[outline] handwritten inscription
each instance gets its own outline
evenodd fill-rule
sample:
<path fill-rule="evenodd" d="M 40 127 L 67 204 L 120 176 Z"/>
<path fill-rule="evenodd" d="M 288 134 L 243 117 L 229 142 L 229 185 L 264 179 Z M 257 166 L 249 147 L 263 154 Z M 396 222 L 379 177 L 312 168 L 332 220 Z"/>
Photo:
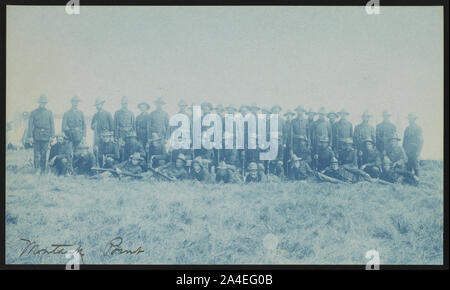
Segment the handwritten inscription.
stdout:
<path fill-rule="evenodd" d="M 140 246 L 136 249 L 133 250 L 129 249 L 125 249 L 121 247 L 123 241 L 122 237 L 117 237 L 112 240 L 109 243 L 105 248 L 104 254 L 105 256 L 112 255 L 119 255 L 124 254 L 137 255 L 143 253 L 144 251 Z"/>

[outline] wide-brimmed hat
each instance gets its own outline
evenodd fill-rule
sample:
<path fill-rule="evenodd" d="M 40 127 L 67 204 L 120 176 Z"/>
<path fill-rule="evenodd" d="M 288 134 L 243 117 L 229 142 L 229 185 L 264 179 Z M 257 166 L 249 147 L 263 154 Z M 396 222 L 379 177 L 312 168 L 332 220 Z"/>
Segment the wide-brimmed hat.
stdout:
<path fill-rule="evenodd" d="M 38 103 L 48 103 L 48 99 L 46 95 L 40 95 L 39 100 L 38 98 Z"/>
<path fill-rule="evenodd" d="M 151 139 L 147 140 L 150 142 L 157 141 L 162 139 L 162 137 L 161 137 L 155 132 L 154 131 L 151 135 Z"/>
<path fill-rule="evenodd" d="M 362 117 L 371 117 L 372 116 L 369 112 L 367 108 L 366 111 L 365 109 L 362 115 Z"/>
<path fill-rule="evenodd" d="M 138 108 L 142 108 L 140 107 L 145 106 L 147 111 L 150 107 L 150 106 L 147 102 L 143 101 L 145 102 L 142 102 L 138 104 Z"/>
<path fill-rule="evenodd" d="M 333 156 L 330 162 L 330 164 L 334 164 L 338 163 L 338 160 L 334 157 Z"/>
<path fill-rule="evenodd" d="M 225 110 L 223 105 L 221 104 L 218 105 L 214 108 L 216 112 L 223 112 Z"/>
<path fill-rule="evenodd" d="M 233 111 L 234 112 L 238 110 L 233 106 L 231 105 L 227 105 L 225 108 L 225 110 L 229 111 Z"/>
<path fill-rule="evenodd" d="M 282 110 L 282 107 L 279 105 L 275 105 L 273 106 L 272 106 L 271 110 L 272 112 L 277 109 L 280 111 Z"/>
<path fill-rule="evenodd" d="M 305 108 L 301 105 L 298 105 L 294 110 L 294 111 L 299 112 L 306 112 Z"/>
<path fill-rule="evenodd" d="M 128 98 L 125 96 L 124 95 L 121 99 L 121 104 L 128 104 Z"/>
<path fill-rule="evenodd" d="M 345 109 L 341 109 L 337 114 L 342 116 L 343 115 L 348 115 L 351 113 L 348 113 Z"/>
<path fill-rule="evenodd" d="M 327 115 L 327 118 L 331 119 L 332 118 L 338 118 L 339 117 L 337 113 L 333 112 L 329 112 Z"/>
<path fill-rule="evenodd" d="M 248 171 L 254 171 L 258 170 L 258 165 L 254 162 L 250 162 L 248 166 Z"/>
<path fill-rule="evenodd" d="M 72 96 L 71 103 L 79 103 L 81 101 L 79 97 L 78 96 L 74 96 L 73 98 Z"/>
<path fill-rule="evenodd" d="M 179 159 L 185 162 L 187 161 L 185 155 L 181 153 L 175 158 L 178 159 Z"/>
<path fill-rule="evenodd" d="M 320 107 L 317 113 L 317 114 L 322 115 L 326 115 L 326 111 L 324 107 Z"/>
<path fill-rule="evenodd" d="M 382 114 L 383 117 L 387 117 L 391 116 L 391 115 L 388 110 L 384 110 Z"/>
<path fill-rule="evenodd" d="M 163 97 L 159 97 L 153 102 L 156 104 L 158 104 L 163 105 L 167 103 L 161 98 Z"/>
<path fill-rule="evenodd" d="M 130 159 L 137 160 L 142 160 L 140 161 L 145 160 L 140 156 L 142 155 L 138 152 L 133 153 L 130 157 Z"/>
<path fill-rule="evenodd" d="M 99 104 L 104 104 L 105 102 L 105 101 L 99 98 L 98 97 L 95 101 L 95 102 L 94 106 L 101 105 Z"/>
<path fill-rule="evenodd" d="M 203 102 L 202 104 L 201 102 L 201 108 L 207 107 L 211 110 L 213 109 L 213 105 L 211 103 L 207 102 Z"/>

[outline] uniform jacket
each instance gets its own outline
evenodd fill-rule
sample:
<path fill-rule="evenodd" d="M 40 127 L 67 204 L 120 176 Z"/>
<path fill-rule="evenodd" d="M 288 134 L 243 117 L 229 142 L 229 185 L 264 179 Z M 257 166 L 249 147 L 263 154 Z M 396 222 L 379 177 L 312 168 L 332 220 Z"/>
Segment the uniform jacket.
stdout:
<path fill-rule="evenodd" d="M 63 132 L 68 136 L 70 140 L 75 141 L 81 141 L 82 138 L 86 136 L 86 125 L 84 115 L 81 111 L 77 109 L 72 108 L 64 113 L 62 121 L 62 125 L 61 127 Z"/>
<path fill-rule="evenodd" d="M 353 127 L 352 123 L 347 120 L 342 119 L 337 122 L 333 124 L 333 139 L 332 144 L 333 148 L 338 148 L 338 145 L 341 140 L 345 138 L 353 138 Z"/>
<path fill-rule="evenodd" d="M 136 117 L 136 133 L 138 140 L 145 144 L 150 137 L 150 116 L 147 112 L 143 112 Z"/>
<path fill-rule="evenodd" d="M 418 156 L 420 153 L 422 149 L 423 143 L 423 138 L 422 131 L 421 127 L 416 124 L 412 124 L 407 127 L 404 132 L 403 145 L 403 147 L 408 155 L 413 155 Z"/>
<path fill-rule="evenodd" d="M 135 131 L 135 120 L 134 115 L 130 110 L 122 108 L 115 112 L 114 119 L 114 135 L 115 139 L 124 138 L 130 134 L 130 133 Z"/>
<path fill-rule="evenodd" d="M 311 141 L 313 145 L 315 145 L 319 144 L 319 142 L 320 138 L 327 137 L 331 145 L 332 139 L 332 131 L 331 124 L 325 119 L 319 119 L 313 123 L 313 126 L 311 130 L 312 134 L 312 139 Z"/>
<path fill-rule="evenodd" d="M 111 131 L 111 133 L 114 129 L 114 124 L 112 116 L 110 112 L 103 110 L 96 112 L 93 117 L 91 123 L 91 128 L 98 137 L 101 133 L 105 131 Z"/>
<path fill-rule="evenodd" d="M 377 149 L 381 152 L 384 150 L 390 139 L 391 138 L 395 136 L 397 129 L 396 131 L 396 126 L 390 122 L 386 121 L 383 121 L 383 122 L 377 125 L 376 128 L 376 145 Z"/>
<path fill-rule="evenodd" d="M 51 111 L 45 108 L 38 108 L 31 112 L 29 119 L 28 128 L 28 137 L 34 139 L 34 141 L 48 141 L 55 135 L 54 122 L 53 115 Z"/>
<path fill-rule="evenodd" d="M 371 139 L 376 145 L 376 135 L 374 127 L 372 126 L 367 122 L 362 122 L 355 127 L 354 132 L 353 141 L 355 145 L 358 150 L 362 150 L 363 146 L 363 141 L 367 139 Z"/>
<path fill-rule="evenodd" d="M 350 165 L 356 167 L 358 166 L 357 152 L 354 148 L 350 148 L 348 149 L 344 149 L 339 152 L 338 160 L 340 165 Z"/>
<path fill-rule="evenodd" d="M 331 159 L 335 156 L 333 150 L 329 146 L 325 148 L 318 148 L 317 155 L 318 155 L 317 164 L 317 168 L 320 172 L 321 171 L 328 167 L 331 163 Z"/>
<path fill-rule="evenodd" d="M 150 113 L 150 135 L 151 137 L 151 133 L 156 133 L 161 137 L 166 139 L 170 136 L 168 136 L 169 132 L 169 118 L 168 113 L 162 110 L 155 110 Z"/>

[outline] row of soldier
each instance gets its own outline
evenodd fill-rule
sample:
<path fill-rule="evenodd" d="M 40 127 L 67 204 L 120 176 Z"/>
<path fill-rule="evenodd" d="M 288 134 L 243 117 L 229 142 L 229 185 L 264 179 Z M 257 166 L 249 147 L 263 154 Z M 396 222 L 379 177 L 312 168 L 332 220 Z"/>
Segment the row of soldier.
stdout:
<path fill-rule="evenodd" d="M 300 105 L 294 111 L 288 110 L 281 116 L 282 107 L 277 105 L 268 110 L 262 109 L 255 105 L 249 106 L 243 105 L 239 109 L 232 106 L 215 106 L 206 102 L 201 104 L 203 115 L 215 112 L 223 118 L 225 113 L 233 114 L 239 111 L 242 115 L 264 113 L 278 114 L 278 157 L 271 161 L 259 161 L 259 149 L 250 149 L 246 146 L 242 149 L 188 149 L 172 150 L 166 146 L 171 133 L 177 128 L 169 126 L 169 114 L 162 109 L 165 103 L 160 97 L 154 102 L 156 109 L 149 114 L 150 106 L 146 101 L 138 105 L 141 112 L 136 118 L 128 108 L 128 100 L 124 96 L 121 101 L 121 107 L 114 115 L 103 109 L 104 100 L 97 99 L 94 105 L 98 109 L 91 122 L 91 128 L 94 132 L 94 147 L 92 153 L 85 143 L 86 125 L 83 113 L 78 109 L 80 98 L 74 97 L 71 101 L 72 107 L 64 114 L 62 122 L 62 133 L 58 135 L 57 142 L 48 152 L 54 132 L 52 112 L 46 109 L 47 98 L 44 94 L 39 100 L 39 108 L 32 112 L 29 119 L 28 142 L 33 143 L 35 166 L 45 172 L 49 164 L 60 174 L 76 173 L 81 174 L 92 174 L 101 171 L 139 176 L 147 172 L 172 180 L 192 177 L 200 180 L 225 179 L 229 182 L 240 180 L 254 181 L 265 180 L 264 176 L 275 176 L 282 179 L 299 180 L 318 176 L 323 180 L 333 181 L 337 180 L 354 182 L 363 179 L 383 179 L 390 182 L 401 180 L 417 184 L 419 172 L 419 158 L 423 143 L 421 128 L 415 122 L 417 118 L 414 114 L 407 115 L 410 123 L 404 132 L 403 145 L 398 144 L 400 140 L 396 127 L 389 121 L 390 113 L 383 111 L 383 121 L 374 128 L 369 122 L 371 116 L 366 110 L 362 116 L 362 122 L 355 127 L 347 119 L 349 113 L 342 109 L 339 113 L 327 112 L 321 107 L 317 112 L 307 111 Z M 188 106 L 183 100 L 178 103 L 179 112 L 188 115 L 192 121 L 192 106 Z M 247 129 L 245 131 L 245 146 L 248 139 Z"/>

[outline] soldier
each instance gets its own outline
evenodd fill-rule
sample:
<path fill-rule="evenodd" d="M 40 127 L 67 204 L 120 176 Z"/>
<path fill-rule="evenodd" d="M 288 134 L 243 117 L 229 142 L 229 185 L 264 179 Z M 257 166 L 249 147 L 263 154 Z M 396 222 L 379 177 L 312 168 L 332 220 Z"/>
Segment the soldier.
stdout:
<path fill-rule="evenodd" d="M 114 119 L 114 140 L 118 143 L 120 150 L 122 160 L 124 160 L 124 150 L 123 148 L 125 144 L 125 138 L 133 132 L 135 132 L 135 119 L 134 115 L 128 108 L 128 99 L 124 96 L 121 100 L 121 108 L 115 112 Z"/>
<path fill-rule="evenodd" d="M 136 118 L 136 135 L 138 140 L 142 145 L 143 148 L 145 148 L 149 145 L 147 143 L 150 136 L 150 116 L 148 112 L 150 108 L 149 104 L 145 102 L 141 102 L 138 106 L 138 107 L 141 112 Z"/>
<path fill-rule="evenodd" d="M 258 166 L 256 162 L 250 162 L 248 168 L 248 173 L 246 177 L 245 178 L 245 183 L 248 183 L 259 182 L 263 181 L 264 176 L 262 175 L 260 170 L 258 170 Z"/>
<path fill-rule="evenodd" d="M 223 105 L 219 103 L 214 109 L 217 115 L 221 118 L 222 130 L 222 149 L 213 149 L 215 159 L 214 162 L 217 166 L 219 162 L 224 160 L 224 155 L 225 141 L 224 137 L 225 131 L 225 109 Z"/>
<path fill-rule="evenodd" d="M 114 129 L 114 122 L 111 113 L 103 109 L 103 104 L 104 106 L 105 101 L 97 98 L 94 105 L 98 111 L 94 115 L 91 121 L 91 128 L 94 132 L 94 149 L 93 149 L 96 160 L 99 160 L 99 147 L 102 140 L 102 134 L 105 132 L 112 132 Z"/>
<path fill-rule="evenodd" d="M 323 171 L 324 175 L 332 178 L 333 179 L 348 183 L 353 183 L 357 181 L 357 179 L 355 179 L 355 175 L 353 174 L 349 171 L 339 166 L 338 160 L 334 157 L 333 157 L 330 162 L 330 166 Z M 319 180 L 320 178 L 321 174 L 320 176 L 319 174 Z"/>
<path fill-rule="evenodd" d="M 353 142 L 352 138 L 346 138 L 342 140 L 343 146 L 341 150 L 337 154 L 338 159 L 339 161 L 339 165 L 343 167 L 358 168 L 358 157 L 357 152 L 353 147 Z"/>
<path fill-rule="evenodd" d="M 289 174 L 289 180 L 304 180 L 310 177 L 314 177 L 314 172 L 306 161 L 299 157 L 294 154 L 291 159 L 291 168 Z"/>
<path fill-rule="evenodd" d="M 284 162 L 284 157 L 286 145 L 286 138 L 284 134 L 285 120 L 281 117 L 280 113 L 282 109 L 282 107 L 278 105 L 274 105 L 271 109 L 266 115 L 267 119 L 270 120 L 270 114 L 278 115 L 278 153 L 276 159 L 271 162 L 269 160 L 268 165 L 268 171 L 272 171 L 270 169 L 278 164 L 279 161 Z M 266 137 L 271 134 L 270 133 L 270 126 L 269 120 L 268 122 L 266 128 Z"/>
<path fill-rule="evenodd" d="M 311 141 L 313 151 L 317 151 L 318 149 L 319 143 L 321 138 L 322 139 L 327 138 L 330 142 L 332 139 L 332 129 L 330 123 L 326 120 L 325 115 L 326 115 L 325 108 L 321 107 L 318 112 L 318 114 L 319 118 L 312 124 L 311 133 L 312 136 Z"/>
<path fill-rule="evenodd" d="M 353 127 L 352 123 L 347 120 L 347 116 L 350 114 L 343 109 L 337 114 L 340 116 L 340 120 L 335 123 L 332 127 L 333 133 L 333 137 L 332 146 L 335 152 L 339 152 L 342 148 L 343 147 L 341 141 L 347 138 L 353 138 Z"/>
<path fill-rule="evenodd" d="M 62 127 L 61 125 L 62 130 L 70 141 L 72 142 L 73 149 L 76 150 L 77 146 L 85 139 L 86 135 L 86 125 L 84 115 L 78 108 L 78 103 L 79 105 L 80 99 L 75 95 L 71 100 L 72 105 L 71 109 L 64 113 L 62 121 Z"/>
<path fill-rule="evenodd" d="M 47 96 L 41 95 L 38 102 L 40 107 L 31 112 L 29 119 L 28 130 L 28 142 L 26 143 L 31 143 L 33 145 L 34 155 L 34 167 L 36 170 L 39 169 L 41 174 L 45 174 L 46 172 L 48 157 L 49 143 L 53 138 L 55 134 L 54 127 L 54 121 L 52 112 L 46 108 L 46 104 L 48 103 Z"/>
<path fill-rule="evenodd" d="M 168 176 L 175 179 L 176 180 L 183 180 L 188 179 L 189 176 L 187 171 L 186 170 L 186 162 L 187 162 L 186 158 L 183 153 L 179 153 L 175 159 L 174 165 L 171 165 L 167 170 L 163 170 L 162 173 L 164 173 Z"/>
<path fill-rule="evenodd" d="M 299 139 L 302 138 L 310 136 L 310 133 L 309 122 L 305 117 L 304 113 L 306 112 L 304 108 L 300 105 L 295 109 L 297 116 L 292 122 L 292 126 L 294 142 L 293 147 L 293 153 L 297 155 L 298 157 L 299 149 Z M 309 143 L 311 141 L 307 138 L 308 145 L 309 147 Z"/>
<path fill-rule="evenodd" d="M 408 158 L 407 169 L 413 172 L 417 176 L 419 176 L 419 158 L 423 145 L 423 139 L 422 130 L 420 126 L 416 124 L 417 115 L 411 113 L 408 115 L 409 125 L 404 132 L 403 147 Z"/>
<path fill-rule="evenodd" d="M 67 176 L 70 172 L 72 167 L 72 154 L 73 156 L 72 143 L 66 139 L 65 133 L 61 133 L 56 135 L 56 141 L 58 142 L 51 147 L 50 151 L 49 160 L 50 158 L 49 164 L 57 175 L 63 175 Z"/>
<path fill-rule="evenodd" d="M 130 173 L 135 175 L 139 175 L 144 171 L 143 168 L 145 167 L 144 163 L 144 159 L 139 152 L 136 152 L 130 156 L 129 159 L 123 162 L 116 167 L 116 171 L 119 175 L 123 170 L 123 172 Z"/>
<path fill-rule="evenodd" d="M 380 175 L 380 179 L 391 183 L 404 183 L 409 184 L 415 186 L 417 186 L 419 182 L 418 178 L 413 174 L 412 173 L 402 169 L 397 168 L 397 169 L 393 167 L 391 161 L 388 156 L 384 156 L 382 166 L 382 171 Z"/>
<path fill-rule="evenodd" d="M 392 123 L 391 123 L 389 119 L 391 115 L 387 110 L 384 110 L 382 115 L 383 117 L 383 121 L 379 124 L 376 127 L 376 146 L 379 151 L 383 153 L 389 141 L 396 133 L 396 126 Z"/>
<path fill-rule="evenodd" d="M 204 160 L 200 157 L 196 157 L 192 162 L 192 169 L 190 173 L 190 178 L 195 181 L 198 181 L 206 183 L 210 183 L 213 181 L 211 176 L 208 171 L 208 162 Z"/>
<path fill-rule="evenodd" d="M 216 183 L 222 183 L 220 182 L 227 183 L 237 183 L 240 181 L 239 176 L 236 171 L 236 167 L 232 165 L 228 165 L 224 161 L 220 162 L 216 169 L 216 177 L 215 179 Z"/>
<path fill-rule="evenodd" d="M 285 173 L 286 171 L 289 175 L 289 169 L 288 162 L 290 159 L 293 153 L 294 142 L 293 133 L 293 118 L 296 114 L 290 110 L 288 110 L 283 114 L 286 118 L 285 122 L 284 123 L 283 133 L 285 145 L 285 149 L 283 155 L 283 161 L 285 168 Z"/>
<path fill-rule="evenodd" d="M 390 138 L 389 142 L 386 148 L 385 147 L 386 157 L 387 155 L 392 163 L 391 165 L 393 169 L 405 169 L 405 167 L 407 159 L 405 152 L 401 146 L 399 144 L 400 139 L 396 133 L 392 138 Z"/>
<path fill-rule="evenodd" d="M 145 150 L 141 143 L 137 140 L 137 138 L 136 133 L 132 132 L 125 138 L 125 143 L 123 149 L 123 155 L 121 155 L 121 161 L 125 161 L 128 160 L 131 155 L 137 152 L 140 153 L 141 156 L 145 156 Z"/>
<path fill-rule="evenodd" d="M 319 145 L 317 151 L 314 156 L 314 169 L 318 171 L 321 171 L 327 168 L 331 164 L 331 160 L 335 157 L 334 153 L 329 145 L 329 139 L 326 137 L 322 137 L 319 141 Z"/>
<path fill-rule="evenodd" d="M 338 114 L 332 111 L 327 114 L 328 121 L 329 119 L 330 124 L 332 127 L 333 129 L 333 126 L 336 122 L 339 117 Z"/>
<path fill-rule="evenodd" d="M 311 166 L 312 161 L 311 150 L 306 136 L 301 135 L 297 137 L 298 147 L 296 152 L 295 155 L 305 161 Z"/>
<path fill-rule="evenodd" d="M 102 134 L 102 139 L 99 145 L 98 150 L 98 165 L 103 168 L 113 168 L 116 164 L 120 162 L 120 156 L 119 147 L 118 143 L 114 141 L 114 139 L 112 131 L 104 131 Z"/>
<path fill-rule="evenodd" d="M 308 121 L 308 125 L 310 133 L 310 134 L 308 137 L 311 143 L 312 137 L 312 129 L 314 124 L 315 118 L 315 116 L 318 114 L 311 108 L 306 114 Z"/>
<path fill-rule="evenodd" d="M 82 175 L 90 175 L 91 173 L 91 168 L 95 166 L 95 157 L 93 153 L 89 152 L 89 146 L 84 143 L 80 143 L 77 149 L 74 154 L 73 159 L 73 169 L 75 174 Z"/>
<path fill-rule="evenodd" d="M 269 174 L 272 174 L 278 177 L 283 180 L 286 176 L 284 168 L 284 164 L 282 160 L 276 160 L 274 166 L 271 166 L 270 169 Z"/>
<path fill-rule="evenodd" d="M 360 169 L 364 171 L 369 174 L 372 178 L 377 178 L 380 176 L 381 172 L 381 159 L 382 157 L 379 151 L 374 147 L 371 139 L 365 139 L 367 140 L 363 140 L 363 141 L 365 145 L 364 149 L 361 153 L 361 165 Z"/>
<path fill-rule="evenodd" d="M 159 165 L 155 164 L 153 158 L 156 157 L 160 156 L 164 156 L 164 158 L 168 157 L 167 154 L 165 147 L 162 141 L 162 139 L 158 134 L 154 132 L 151 136 L 152 137 L 149 141 L 149 146 L 148 159 L 150 164 L 149 165 L 150 167 L 155 168 Z M 157 160 L 160 161 L 159 157 Z"/>
<path fill-rule="evenodd" d="M 369 124 L 369 120 L 371 116 L 368 111 L 369 110 L 365 110 L 363 113 L 362 118 L 362 122 L 356 126 L 355 127 L 354 133 L 353 140 L 355 147 L 358 151 L 362 151 L 364 147 L 364 145 L 362 141 L 363 140 L 371 139 L 374 144 L 376 144 L 376 136 L 374 127 Z"/>
<path fill-rule="evenodd" d="M 169 134 L 170 133 L 169 128 L 169 118 L 168 113 L 163 110 L 162 107 L 167 103 L 160 97 L 158 97 L 154 102 L 155 106 L 156 104 L 156 108 L 150 115 L 150 135 L 154 133 L 155 133 L 159 134 L 157 135 L 162 138 L 163 144 L 170 137 Z"/>

